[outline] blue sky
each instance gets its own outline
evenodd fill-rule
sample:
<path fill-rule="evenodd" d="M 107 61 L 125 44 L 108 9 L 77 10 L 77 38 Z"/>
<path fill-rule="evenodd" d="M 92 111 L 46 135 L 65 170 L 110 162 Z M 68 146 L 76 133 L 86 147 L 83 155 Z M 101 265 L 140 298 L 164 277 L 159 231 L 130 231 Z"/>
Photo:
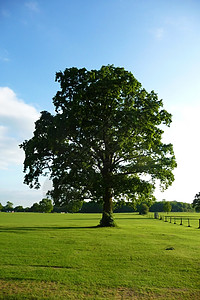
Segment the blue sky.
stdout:
<path fill-rule="evenodd" d="M 29 189 L 23 182 L 23 163 L 24 155 L 18 146 L 24 139 L 29 139 L 32 135 L 35 120 L 39 117 L 39 112 L 43 110 L 53 111 L 52 99 L 59 87 L 55 80 L 55 73 L 68 67 L 85 67 L 89 69 L 98 69 L 103 65 L 112 64 L 123 67 L 132 72 L 148 91 L 154 90 L 163 101 L 166 109 L 173 114 L 173 122 L 170 128 L 165 130 L 164 141 L 173 143 L 178 163 L 178 167 L 174 173 L 176 179 L 172 186 L 164 193 L 156 192 L 157 199 L 162 200 L 192 202 L 195 194 L 200 191 L 199 174 L 200 165 L 199 152 L 200 144 L 199 139 L 200 83 L 200 1 L 196 0 L 68 0 L 40 0 L 36 1 L 22 0 L 0 0 L 0 151 L 0 201 L 3 205 L 8 201 L 12 201 L 16 205 L 30 206 L 34 202 L 39 202 L 44 195 L 49 183 L 42 180 L 42 188 L 37 191 Z"/>

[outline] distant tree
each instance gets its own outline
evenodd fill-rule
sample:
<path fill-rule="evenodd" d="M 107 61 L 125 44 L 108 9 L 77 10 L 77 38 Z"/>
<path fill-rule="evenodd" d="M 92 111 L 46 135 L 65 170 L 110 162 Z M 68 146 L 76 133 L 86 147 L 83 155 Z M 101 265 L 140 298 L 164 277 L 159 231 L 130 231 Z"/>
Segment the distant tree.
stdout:
<path fill-rule="evenodd" d="M 142 202 L 143 197 L 152 198 L 157 180 L 159 180 L 162 188 L 166 188 L 174 182 L 173 170 L 176 166 L 175 158 L 172 144 L 164 144 L 162 140 L 163 125 L 170 126 L 172 116 L 163 107 L 163 103 L 154 91 L 147 92 L 131 73 L 124 69 L 109 65 L 102 66 L 100 70 L 93 70 L 89 71 L 85 69 L 70 68 L 56 74 L 56 79 L 60 84 L 61 88 L 53 99 L 56 113 L 53 115 L 46 111 L 42 111 L 40 119 L 36 123 L 33 139 L 23 142 L 21 148 L 25 151 L 24 172 L 26 173 L 24 182 L 32 188 L 40 188 L 39 176 L 43 174 L 50 174 L 53 184 L 52 196 L 56 205 L 66 204 L 70 201 L 84 200 L 88 199 L 103 202 L 103 212 L 100 226 L 114 226 L 115 224 L 112 214 L 113 210 L 113 200 L 126 199 L 127 201 Z"/>
<path fill-rule="evenodd" d="M 170 203 L 172 207 L 172 211 L 175 212 L 183 212 L 184 211 L 183 202 L 174 201 L 170 202 Z"/>
<path fill-rule="evenodd" d="M 200 212 L 200 192 L 196 194 L 194 199 L 192 205 L 196 212 Z"/>
<path fill-rule="evenodd" d="M 30 207 L 29 211 L 32 212 L 40 212 L 40 205 L 38 203 L 35 203 Z"/>
<path fill-rule="evenodd" d="M 191 203 L 182 203 L 184 213 L 185 212 L 190 212 L 194 211 L 194 208 L 193 208 Z"/>
<path fill-rule="evenodd" d="M 103 207 L 102 203 L 98 203 L 93 201 L 85 202 L 84 200 L 81 210 L 82 213 L 102 213 L 103 209 Z"/>
<path fill-rule="evenodd" d="M 165 212 L 169 213 L 172 209 L 172 207 L 170 203 L 171 202 L 165 201 L 163 201 L 163 208 L 164 212 Z"/>
<path fill-rule="evenodd" d="M 3 208 L 3 206 L 0 202 L 0 212 Z"/>
<path fill-rule="evenodd" d="M 52 200 L 48 198 L 43 198 L 39 203 L 39 210 L 40 212 L 49 213 L 53 210 L 53 207 Z"/>
<path fill-rule="evenodd" d="M 67 212 L 71 213 L 75 213 L 80 212 L 83 204 L 83 201 L 76 200 L 78 201 L 70 201 L 66 206 L 66 208 Z"/>
<path fill-rule="evenodd" d="M 148 214 L 149 210 L 149 208 L 147 204 L 145 203 L 141 203 L 138 207 L 139 214 L 142 215 Z"/>
<path fill-rule="evenodd" d="M 25 209 L 24 207 L 24 212 L 30 212 L 30 207 L 26 207 Z"/>
<path fill-rule="evenodd" d="M 56 206 L 54 204 L 53 209 L 53 211 L 51 212 L 56 213 L 67 212 L 66 207 Z"/>
<path fill-rule="evenodd" d="M 80 211 L 82 213 L 102 213 L 103 209 L 103 207 L 102 203 L 99 203 L 92 201 L 85 202 L 84 200 L 83 205 Z M 113 209 L 114 213 L 127 212 L 133 212 L 136 210 L 131 204 L 130 202 L 126 203 L 123 201 L 124 202 L 113 203 L 115 204 Z"/>
<path fill-rule="evenodd" d="M 135 210 L 135 208 L 134 207 L 127 204 L 128 205 L 115 206 L 114 211 L 114 213 L 131 212 L 134 212 Z"/>
<path fill-rule="evenodd" d="M 149 210 L 152 212 L 163 212 L 163 201 L 157 201 L 154 203 L 153 204 L 150 208 Z"/>
<path fill-rule="evenodd" d="M 24 210 L 23 206 L 16 206 L 14 209 L 15 212 L 24 212 Z"/>
<path fill-rule="evenodd" d="M 10 212 L 14 210 L 13 207 L 13 203 L 9 201 L 8 200 L 6 206 L 3 207 L 2 211 L 6 212 Z"/>
<path fill-rule="evenodd" d="M 194 211 L 192 204 L 188 203 L 179 202 L 175 201 L 170 201 L 170 204 L 172 208 L 171 211 L 174 212 L 181 212 L 185 211 L 186 212 L 190 212 Z M 164 202 L 162 201 L 157 201 L 150 207 L 150 211 L 153 212 L 163 212 L 164 210 L 164 206 L 163 208 Z"/>

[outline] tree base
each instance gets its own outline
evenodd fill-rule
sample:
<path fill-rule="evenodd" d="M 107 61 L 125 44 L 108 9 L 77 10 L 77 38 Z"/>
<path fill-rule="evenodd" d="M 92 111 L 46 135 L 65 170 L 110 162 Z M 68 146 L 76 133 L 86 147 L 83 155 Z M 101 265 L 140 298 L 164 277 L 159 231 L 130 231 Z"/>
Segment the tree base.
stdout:
<path fill-rule="evenodd" d="M 116 227 L 116 224 L 113 217 L 112 213 L 109 213 L 103 212 L 102 219 L 100 221 L 99 227 Z"/>

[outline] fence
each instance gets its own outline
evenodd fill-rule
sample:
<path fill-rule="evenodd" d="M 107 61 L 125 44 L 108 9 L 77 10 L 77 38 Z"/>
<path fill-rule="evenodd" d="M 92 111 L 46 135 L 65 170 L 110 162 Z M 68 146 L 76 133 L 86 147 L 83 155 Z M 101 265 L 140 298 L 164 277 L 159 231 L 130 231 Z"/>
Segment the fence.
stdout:
<path fill-rule="evenodd" d="M 196 228 L 200 229 L 200 219 L 199 219 L 195 217 L 189 216 L 191 217 L 183 216 L 169 216 L 171 215 L 166 216 L 166 215 L 164 216 L 160 214 L 160 215 L 157 213 L 155 213 L 154 216 L 155 219 L 164 220 L 162 221 L 167 222 L 179 225 L 184 225 L 188 227 L 194 227 L 199 226 Z"/>

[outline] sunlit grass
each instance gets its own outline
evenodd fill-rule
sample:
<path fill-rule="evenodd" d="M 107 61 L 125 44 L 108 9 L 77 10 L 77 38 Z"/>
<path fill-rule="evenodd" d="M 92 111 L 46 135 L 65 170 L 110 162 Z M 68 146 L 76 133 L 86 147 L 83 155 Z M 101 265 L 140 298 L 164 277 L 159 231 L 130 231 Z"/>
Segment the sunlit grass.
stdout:
<path fill-rule="evenodd" d="M 64 214 L 0 213 L 0 299 L 200 299 L 199 279 L 200 271 L 200 253 L 199 249 L 200 239 L 200 230 L 197 225 L 189 227 L 140 216 L 136 214 L 116 214 L 115 217 L 118 228 L 96 228 L 102 215 L 98 214 Z M 191 217 L 200 216 L 197 214 L 192 214 Z"/>
<path fill-rule="evenodd" d="M 200 222 L 200 213 L 196 213 L 180 212 L 172 212 L 168 213 L 159 213 L 159 216 L 162 216 L 163 221 L 166 221 L 170 223 L 185 226 L 190 227 L 199 228 Z"/>

